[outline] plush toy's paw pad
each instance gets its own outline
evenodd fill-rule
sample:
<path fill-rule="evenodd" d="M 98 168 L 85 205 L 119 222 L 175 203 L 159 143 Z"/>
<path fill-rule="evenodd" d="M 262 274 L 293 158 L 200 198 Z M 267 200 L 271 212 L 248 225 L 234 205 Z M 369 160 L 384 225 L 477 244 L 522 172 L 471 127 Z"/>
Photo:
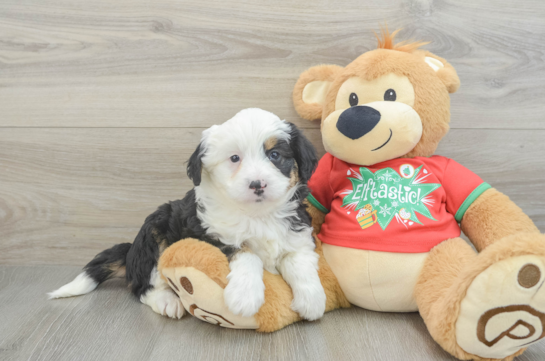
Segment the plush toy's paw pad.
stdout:
<path fill-rule="evenodd" d="M 265 287 L 262 279 L 256 275 L 250 273 L 248 274 L 240 275 L 230 278 L 229 282 L 224 291 L 224 296 L 225 302 L 230 311 L 237 315 L 241 315 L 244 317 L 250 317 L 256 314 L 264 303 L 265 299 L 264 293 Z"/>
<path fill-rule="evenodd" d="M 545 289 L 543 285 L 545 281 L 545 258 L 531 255 L 526 255 L 503 260 L 492 265 L 476 277 L 468 288 L 466 296 L 461 304 L 459 317 L 456 326 L 456 335 L 459 346 L 467 352 L 485 358 L 504 358 L 545 337 Z"/>
<path fill-rule="evenodd" d="M 296 312 L 303 318 L 310 321 L 316 320 L 322 317 L 325 311 L 326 303 L 326 296 L 323 288 L 321 284 L 317 285 L 307 285 L 301 286 L 294 290 L 294 298 L 291 305 L 292 310 Z"/>
<path fill-rule="evenodd" d="M 179 298 L 168 287 L 163 289 L 151 289 L 145 294 L 141 296 L 141 302 L 150 306 L 153 311 L 161 315 L 176 319 L 182 318 L 185 313 L 184 308 Z"/>
<path fill-rule="evenodd" d="M 232 313 L 225 304 L 224 299 L 224 289 L 204 273 L 191 267 L 177 267 L 175 268 L 163 268 L 162 272 L 171 288 L 175 291 L 184 307 L 190 314 L 199 319 L 206 322 L 228 328 L 247 329 L 257 329 L 258 325 L 254 317 L 243 317 Z"/>

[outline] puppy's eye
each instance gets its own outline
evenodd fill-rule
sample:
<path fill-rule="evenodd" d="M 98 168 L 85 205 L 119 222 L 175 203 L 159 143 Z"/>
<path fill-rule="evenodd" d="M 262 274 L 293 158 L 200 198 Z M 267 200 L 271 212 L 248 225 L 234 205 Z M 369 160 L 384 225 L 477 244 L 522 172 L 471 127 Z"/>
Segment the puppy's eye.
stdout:
<path fill-rule="evenodd" d="M 357 105 L 359 100 L 357 95 L 355 93 L 351 93 L 349 97 L 349 100 L 350 106 L 355 106 Z"/>
<path fill-rule="evenodd" d="M 230 160 L 234 163 L 235 163 L 239 162 L 240 158 L 238 155 L 234 155 L 230 157 Z"/>
<path fill-rule="evenodd" d="M 391 89 L 389 89 L 385 92 L 384 97 L 384 101 L 395 101 L 396 99 L 396 94 L 395 90 Z"/>
<path fill-rule="evenodd" d="M 280 157 L 280 154 L 276 151 L 274 151 L 269 154 L 269 159 L 273 161 L 277 161 Z"/>

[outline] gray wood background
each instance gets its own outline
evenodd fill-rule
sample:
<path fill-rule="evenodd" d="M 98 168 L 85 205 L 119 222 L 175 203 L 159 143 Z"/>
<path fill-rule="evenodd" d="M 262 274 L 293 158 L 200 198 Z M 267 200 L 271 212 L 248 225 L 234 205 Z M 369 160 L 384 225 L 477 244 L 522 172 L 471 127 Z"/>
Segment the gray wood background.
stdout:
<path fill-rule="evenodd" d="M 194 359 L 224 358 L 281 359 L 381 359 L 449 359 L 429 337 L 418 315 L 389 315 L 360 310 L 336 311 L 315 324 L 299 324 L 273 335 L 261 336 L 251 332 L 220 330 L 195 320 L 183 319 L 184 326 L 154 315 L 116 285 L 77 299 L 46 302 L 43 293 L 71 279 L 96 253 L 116 243 L 132 241 L 145 217 L 165 201 L 181 198 L 191 186 L 185 175 L 185 161 L 193 151 L 204 128 L 225 121 L 243 107 L 261 107 L 301 126 L 323 154 L 318 125 L 298 119 L 291 103 L 291 90 L 299 74 L 310 66 L 323 63 L 345 65 L 361 53 L 375 48 L 374 31 L 387 21 L 390 29 L 404 28 L 398 38 L 432 41 L 425 48 L 449 60 L 457 70 L 463 85 L 452 97 L 452 128 L 437 153 L 456 159 L 513 199 L 545 232 L 545 3 L 541 0 L 462 0 L 300 1 L 230 0 L 4 0 L 0 2 L 0 266 L 0 359 L 74 359 L 83 346 L 88 359 L 128 358 L 145 359 L 172 356 L 180 348 Z M 536 345 L 522 360 L 541 360 L 545 348 Z M 104 344 L 93 344 L 88 338 L 98 338 Z M 206 344 L 207 337 L 217 346 L 211 349 Z"/>

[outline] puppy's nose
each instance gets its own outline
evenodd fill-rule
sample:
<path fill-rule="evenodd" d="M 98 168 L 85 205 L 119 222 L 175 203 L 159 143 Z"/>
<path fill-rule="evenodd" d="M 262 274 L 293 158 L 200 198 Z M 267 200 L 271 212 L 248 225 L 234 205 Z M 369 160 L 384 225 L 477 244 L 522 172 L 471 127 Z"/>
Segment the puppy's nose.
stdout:
<path fill-rule="evenodd" d="M 263 194 L 264 190 L 263 189 L 268 185 L 264 182 L 266 181 L 259 180 L 255 180 L 251 182 L 249 187 L 250 189 L 254 189 L 254 193 L 258 195 L 259 195 Z"/>
<path fill-rule="evenodd" d="M 369 132 L 377 125 L 380 120 L 381 116 L 380 112 L 373 108 L 368 106 L 354 106 L 342 112 L 336 125 L 338 130 L 347 137 L 354 140 L 363 136 Z"/>

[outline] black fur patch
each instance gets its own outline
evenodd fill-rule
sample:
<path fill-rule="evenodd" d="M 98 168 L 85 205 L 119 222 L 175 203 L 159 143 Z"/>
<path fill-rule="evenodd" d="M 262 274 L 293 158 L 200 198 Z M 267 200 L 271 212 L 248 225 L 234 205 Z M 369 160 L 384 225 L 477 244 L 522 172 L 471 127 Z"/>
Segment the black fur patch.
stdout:
<path fill-rule="evenodd" d="M 299 177 L 301 183 L 306 184 L 316 169 L 318 162 L 316 151 L 314 147 L 311 143 L 293 123 L 289 123 L 291 128 L 290 135 L 290 147 L 291 147 L 296 161 L 298 165 Z"/>
<path fill-rule="evenodd" d="M 301 231 L 304 229 L 300 226 L 305 225 L 311 227 L 311 218 L 307 211 L 305 204 L 303 202 L 306 198 L 310 192 L 308 187 L 305 185 L 301 185 L 297 190 L 291 201 L 298 201 L 298 206 L 296 210 L 297 215 L 288 218 L 290 225 L 290 229 L 297 232 Z"/>
<path fill-rule="evenodd" d="M 183 199 L 170 202 L 162 205 L 146 219 L 132 246 L 127 255 L 126 277 L 134 294 L 138 297 L 143 294 L 151 287 L 149 283 L 151 272 L 156 265 L 159 257 L 159 243 L 164 242 L 167 247 L 176 242 L 186 238 L 194 238 L 209 243 L 218 248 L 227 256 L 234 252 L 234 248 L 226 245 L 207 234 L 197 216 L 197 205 L 194 190 L 190 190 Z"/>
<path fill-rule="evenodd" d="M 190 190 L 183 199 L 170 202 L 162 205 L 155 212 L 148 216 L 132 244 L 128 243 L 119 244 L 98 254 L 85 268 L 85 272 L 94 279 L 97 283 L 101 283 L 113 275 L 120 267 L 126 267 L 126 278 L 130 285 L 132 291 L 138 298 L 150 289 L 150 275 L 160 256 L 161 247 L 167 247 L 176 242 L 188 238 L 194 238 L 208 243 L 219 248 L 229 259 L 240 250 L 225 244 L 207 234 L 197 216 L 197 210 L 204 212 L 201 206 L 196 203 L 195 190 Z M 311 226 L 311 220 L 303 203 L 309 192 L 306 184 L 317 164 L 316 152 L 311 144 L 291 122 L 290 142 L 280 141 L 270 150 L 265 150 L 267 157 L 273 151 L 277 151 L 281 156 L 275 164 L 282 173 L 289 178 L 291 172 L 295 167 L 298 171 L 300 185 L 291 201 L 298 201 L 297 215 L 289 218 L 290 228 L 295 231 L 301 231 L 301 225 Z M 201 143 L 188 161 L 187 174 L 197 187 L 201 183 L 202 157 L 203 153 Z"/>
<path fill-rule="evenodd" d="M 284 140 L 278 140 L 275 145 L 271 148 L 267 150 L 264 144 L 265 154 L 275 166 L 279 169 L 282 174 L 288 178 L 290 177 L 290 174 L 296 163 L 293 150 L 289 143 Z M 272 152 L 276 152 L 280 155 L 278 159 L 271 159 L 269 158 Z"/>
<path fill-rule="evenodd" d="M 195 186 L 199 186 L 201 182 L 202 162 L 202 158 L 204 151 L 202 143 L 200 143 L 188 161 L 187 169 L 187 173 L 188 177 L 192 180 Z"/>
<path fill-rule="evenodd" d="M 289 178 L 294 167 L 298 171 L 299 181 L 299 186 L 294 196 L 290 201 L 297 201 L 299 204 L 296 210 L 298 216 L 289 217 L 290 227 L 293 231 L 302 231 L 302 225 L 311 226 L 311 219 L 303 202 L 309 194 L 309 190 L 306 185 L 312 174 L 315 171 L 318 161 L 314 146 L 310 142 L 294 124 L 290 123 L 290 141 L 278 140 L 272 148 L 268 149 L 264 146 L 266 156 L 269 157 L 274 150 L 279 153 L 280 157 L 276 160 L 271 159 L 271 161 L 281 172 L 285 176 Z"/>
<path fill-rule="evenodd" d="M 85 273 L 98 283 L 102 283 L 108 279 L 118 270 L 126 266 L 126 257 L 128 252 L 131 247 L 131 243 L 122 243 L 116 245 L 109 249 L 103 251 L 94 257 L 94 259 L 87 264 L 84 268 Z"/>

